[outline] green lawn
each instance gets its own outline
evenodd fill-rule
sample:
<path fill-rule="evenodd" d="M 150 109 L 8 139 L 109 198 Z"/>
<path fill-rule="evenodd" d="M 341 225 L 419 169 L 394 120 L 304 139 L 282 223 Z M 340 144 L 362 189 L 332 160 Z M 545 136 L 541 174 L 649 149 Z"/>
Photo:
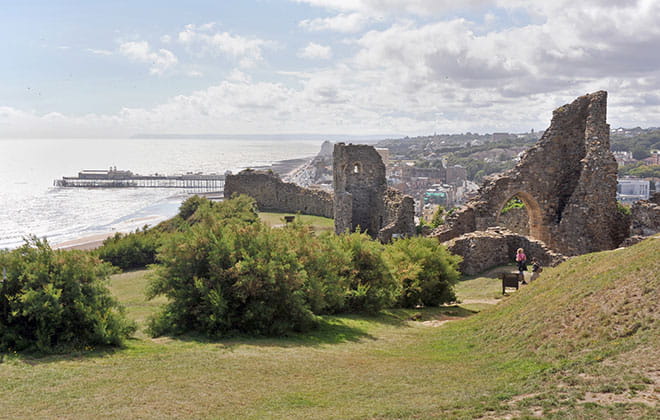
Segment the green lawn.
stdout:
<path fill-rule="evenodd" d="M 267 226 L 279 226 L 285 224 L 284 216 L 293 216 L 298 220 L 304 224 L 311 225 L 315 232 L 330 231 L 334 231 L 334 221 L 333 219 L 317 216 L 306 215 L 291 213 L 258 212 L 260 218 Z"/>
<path fill-rule="evenodd" d="M 659 242 L 655 239 L 626 250 L 580 256 L 559 267 L 545 270 L 542 278 L 474 316 L 468 305 L 422 310 L 392 310 L 375 317 L 347 316 L 326 318 L 321 328 L 310 334 L 275 339 L 241 338 L 213 341 L 191 337 L 149 339 L 141 332 L 122 349 L 37 358 L 26 355 L 9 355 L 0 366 L 0 418 L 122 418 L 373 419 L 398 418 L 437 419 L 506 418 L 618 419 L 657 418 L 659 382 L 658 328 Z M 112 277 L 112 289 L 140 325 L 163 301 L 146 302 L 143 297 L 147 272 L 141 271 Z M 492 299 L 496 293 L 493 279 L 477 278 L 458 283 L 457 291 L 461 300 Z"/>

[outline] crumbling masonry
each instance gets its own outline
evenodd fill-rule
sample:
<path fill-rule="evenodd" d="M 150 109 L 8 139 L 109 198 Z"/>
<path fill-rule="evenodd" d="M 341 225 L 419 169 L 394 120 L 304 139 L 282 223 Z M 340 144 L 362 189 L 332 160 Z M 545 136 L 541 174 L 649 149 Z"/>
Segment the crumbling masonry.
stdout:
<path fill-rule="evenodd" d="M 224 193 L 225 197 L 230 197 L 234 194 L 245 194 L 254 198 L 260 211 L 273 211 L 309 214 L 331 218 L 333 214 L 333 200 L 331 194 L 325 192 L 303 188 L 291 183 L 284 183 L 278 175 L 270 171 L 258 171 L 247 169 L 235 175 L 227 175 L 225 180 Z"/>
<path fill-rule="evenodd" d="M 443 242 L 469 232 L 480 231 L 501 224 L 499 219 L 502 208 L 515 195 L 524 202 L 529 218 L 529 236 L 543 242 L 552 249 L 566 255 L 574 255 L 615 248 L 628 234 L 628 222 L 618 210 L 616 200 L 617 164 L 610 150 L 609 135 L 609 126 L 606 122 L 607 92 L 600 91 L 577 98 L 573 103 L 562 106 L 554 111 L 551 124 L 537 144 L 525 153 L 516 167 L 498 176 L 488 179 L 479 191 L 478 196 L 461 209 L 447 218 L 447 223 L 432 234 Z"/>
<path fill-rule="evenodd" d="M 400 192 L 387 186 L 385 165 L 374 147 L 367 145 L 356 145 L 339 143 L 334 145 L 333 160 L 334 208 L 335 231 L 339 234 L 348 231 L 354 231 L 358 228 L 383 242 L 389 242 L 393 236 L 411 236 L 415 234 L 414 215 L 414 202 L 411 196 L 405 196 Z"/>

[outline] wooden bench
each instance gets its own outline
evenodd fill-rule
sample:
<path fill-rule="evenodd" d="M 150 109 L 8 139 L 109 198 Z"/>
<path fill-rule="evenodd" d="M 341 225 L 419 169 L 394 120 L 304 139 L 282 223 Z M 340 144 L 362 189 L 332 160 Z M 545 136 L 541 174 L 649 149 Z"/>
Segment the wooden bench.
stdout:
<path fill-rule="evenodd" d="M 291 223 L 295 220 L 295 216 L 284 216 L 285 223 Z"/>
<path fill-rule="evenodd" d="M 517 273 L 501 273 L 500 276 L 502 280 L 502 293 L 505 294 L 507 287 L 514 288 L 518 290 L 519 288 L 519 283 L 524 280 L 523 274 Z"/>

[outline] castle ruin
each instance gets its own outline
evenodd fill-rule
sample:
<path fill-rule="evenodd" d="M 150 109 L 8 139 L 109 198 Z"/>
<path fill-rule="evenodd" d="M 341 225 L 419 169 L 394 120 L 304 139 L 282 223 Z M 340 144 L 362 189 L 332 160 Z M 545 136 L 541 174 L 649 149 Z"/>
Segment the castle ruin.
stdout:
<path fill-rule="evenodd" d="M 255 199 L 258 208 L 262 211 L 271 211 L 309 214 L 329 218 L 333 218 L 333 202 L 332 195 L 327 192 L 303 188 L 291 183 L 284 183 L 277 174 L 271 171 L 259 171 L 247 169 L 234 175 L 228 174 L 225 181 L 224 192 L 225 197 L 230 197 L 234 194 L 245 194 Z"/>
<path fill-rule="evenodd" d="M 523 155 L 519 163 L 512 170 L 488 179 L 479 191 L 478 196 L 448 218 L 446 224 L 432 233 L 443 242 L 473 231 L 485 231 L 488 227 L 499 226 L 501 211 L 510 198 L 517 197 L 524 202 L 528 215 L 529 236 L 541 241 L 554 250 L 566 255 L 574 255 L 615 248 L 628 234 L 628 222 L 618 210 L 616 199 L 617 164 L 610 150 L 609 126 L 606 122 L 607 92 L 601 91 L 579 97 L 573 102 L 554 110 L 550 127 L 536 144 Z"/>
<path fill-rule="evenodd" d="M 373 146 L 365 145 L 358 145 L 339 143 L 334 145 L 333 162 L 334 210 L 335 230 L 338 234 L 359 229 L 384 242 L 389 242 L 394 236 L 411 236 L 415 234 L 414 215 L 414 202 L 411 196 L 405 196 L 400 192 L 387 186 L 386 169 L 381 157 Z"/>

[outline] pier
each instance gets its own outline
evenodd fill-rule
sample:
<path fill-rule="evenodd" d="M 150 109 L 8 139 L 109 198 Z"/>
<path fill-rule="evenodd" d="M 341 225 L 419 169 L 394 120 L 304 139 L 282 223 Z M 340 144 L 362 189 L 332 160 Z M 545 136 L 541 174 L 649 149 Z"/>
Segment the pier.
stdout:
<path fill-rule="evenodd" d="M 225 175 L 215 174 L 189 173 L 178 175 L 164 175 L 160 174 L 146 175 L 135 174 L 130 171 L 118 170 L 115 167 L 108 170 L 84 170 L 78 173 L 77 177 L 65 177 L 54 181 L 54 186 L 59 187 L 102 188 L 176 188 L 194 190 L 216 191 L 224 188 Z"/>

